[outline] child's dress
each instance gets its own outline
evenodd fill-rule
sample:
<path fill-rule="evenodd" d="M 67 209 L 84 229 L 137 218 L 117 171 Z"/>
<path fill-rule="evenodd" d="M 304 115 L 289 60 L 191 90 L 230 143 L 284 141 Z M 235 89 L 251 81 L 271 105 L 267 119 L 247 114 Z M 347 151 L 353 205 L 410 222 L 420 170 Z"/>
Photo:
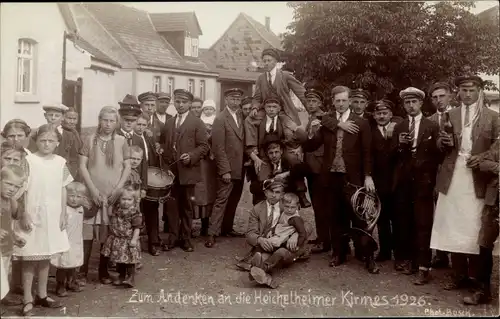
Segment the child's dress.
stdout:
<path fill-rule="evenodd" d="M 75 208 L 67 206 L 67 231 L 70 248 L 67 252 L 60 253 L 52 256 L 51 261 L 52 265 L 58 268 L 75 268 L 80 267 L 83 263 L 83 219 L 84 207 L 82 206 Z"/>
<path fill-rule="evenodd" d="M 26 204 L 25 211 L 28 215 L 30 219 L 32 228 L 30 232 L 24 231 L 17 227 L 19 236 L 25 239 L 26 243 L 24 247 L 14 246 L 13 255 L 13 259 L 30 260 L 48 260 L 55 254 L 69 250 L 69 244 L 66 230 L 60 231 L 60 225 L 62 193 L 62 189 L 74 180 L 66 165 L 66 160 L 57 155 L 42 157 L 32 154 L 25 156 L 29 166 L 30 175 L 28 177 L 26 196 L 25 200 Z"/>
<path fill-rule="evenodd" d="M 135 206 L 128 209 L 124 209 L 114 206 L 112 210 L 109 213 L 109 233 L 101 252 L 105 257 L 109 257 L 111 262 L 129 264 L 135 264 L 139 262 L 140 258 L 140 242 L 138 239 L 136 247 L 130 247 L 129 244 L 133 236 L 134 229 L 138 228 L 140 229 L 142 225 L 142 216 L 139 210 Z"/>

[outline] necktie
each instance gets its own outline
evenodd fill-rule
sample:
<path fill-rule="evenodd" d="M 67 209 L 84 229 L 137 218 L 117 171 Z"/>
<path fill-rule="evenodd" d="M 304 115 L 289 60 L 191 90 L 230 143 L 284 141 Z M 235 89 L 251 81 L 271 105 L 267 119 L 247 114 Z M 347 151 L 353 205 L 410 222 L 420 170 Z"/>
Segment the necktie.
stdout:
<path fill-rule="evenodd" d="M 411 116 L 411 120 L 409 132 L 410 138 L 412 142 L 412 149 L 411 147 L 412 152 L 415 152 L 416 148 L 414 147 L 415 143 L 414 140 L 416 139 L 414 138 L 415 132 L 415 117 L 413 116 Z"/>
<path fill-rule="evenodd" d="M 178 115 L 177 121 L 176 124 L 176 129 L 180 129 L 179 128 L 181 124 L 182 115 Z"/>
<path fill-rule="evenodd" d="M 439 120 L 440 118 L 439 123 L 440 129 L 442 130 L 444 129 L 445 121 L 445 116 L 446 118 L 445 113 L 447 112 L 444 112 L 439 114 Z"/>
<path fill-rule="evenodd" d="M 470 125 L 470 107 L 468 106 L 466 106 L 465 113 L 464 126 L 467 127 Z"/>
<path fill-rule="evenodd" d="M 270 211 L 270 215 L 268 217 L 268 222 L 267 224 L 269 232 L 271 232 L 274 225 L 273 226 L 274 220 L 274 205 L 272 205 Z"/>
<path fill-rule="evenodd" d="M 271 87 L 272 85 L 272 77 L 270 71 L 268 74 L 268 82 Z"/>
<path fill-rule="evenodd" d="M 274 133 L 275 129 L 275 118 L 272 118 L 271 123 L 271 125 L 269 129 L 269 133 Z"/>
<path fill-rule="evenodd" d="M 385 140 L 387 137 L 387 128 L 385 127 L 388 125 L 386 125 L 384 126 L 383 127 L 383 136 Z"/>

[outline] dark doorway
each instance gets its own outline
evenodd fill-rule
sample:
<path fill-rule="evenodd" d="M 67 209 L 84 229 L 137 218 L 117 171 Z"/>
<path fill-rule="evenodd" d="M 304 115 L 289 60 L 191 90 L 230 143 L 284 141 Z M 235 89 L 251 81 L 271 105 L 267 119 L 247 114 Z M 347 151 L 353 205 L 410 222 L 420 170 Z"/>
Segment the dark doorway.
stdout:
<path fill-rule="evenodd" d="M 65 79 L 64 82 L 64 86 L 62 99 L 62 103 L 67 106 L 75 108 L 79 115 L 79 120 L 77 124 L 77 131 L 81 134 L 81 125 L 82 103 L 82 87 L 83 81 L 81 77 L 76 80 L 78 81 L 69 80 Z"/>

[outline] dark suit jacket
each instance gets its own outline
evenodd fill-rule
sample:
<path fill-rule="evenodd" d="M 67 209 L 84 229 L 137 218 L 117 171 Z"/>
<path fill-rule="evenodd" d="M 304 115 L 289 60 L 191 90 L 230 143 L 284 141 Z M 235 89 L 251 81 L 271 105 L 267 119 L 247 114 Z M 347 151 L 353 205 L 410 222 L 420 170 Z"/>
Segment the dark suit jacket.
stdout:
<path fill-rule="evenodd" d="M 66 164 L 70 172 L 75 180 L 79 178 L 79 153 L 81 146 L 82 148 L 83 143 L 77 131 L 66 127 L 62 125 L 62 138 L 58 146 L 54 153 L 66 159 Z M 35 136 L 36 131 L 34 131 L 31 136 L 28 148 L 32 153 L 37 151 Z"/>
<path fill-rule="evenodd" d="M 176 133 L 176 124 L 177 116 L 168 120 L 161 135 L 164 150 L 163 155 L 166 162 L 170 165 L 170 169 L 174 172 L 177 182 L 181 185 L 194 185 L 201 181 L 201 172 L 200 159 L 209 153 L 209 147 L 207 137 L 206 127 L 202 121 L 190 112 Z M 182 164 L 178 157 L 185 153 L 190 154 L 191 162 L 187 165 Z"/>
<path fill-rule="evenodd" d="M 152 124 L 150 124 L 150 128 L 153 132 L 154 142 L 159 142 L 161 137 L 161 132 L 163 131 L 165 124 L 160 121 L 157 116 L 155 112 L 152 116 Z M 170 114 L 166 114 L 166 119 L 165 123 L 172 117 Z"/>
<path fill-rule="evenodd" d="M 215 160 L 217 168 L 217 172 L 219 176 L 227 173 L 231 173 L 231 178 L 239 180 L 243 178 L 244 144 L 244 135 L 243 118 L 240 110 L 236 113 L 240 121 L 239 127 L 226 107 L 215 119 L 212 128 L 212 150 Z"/>
<path fill-rule="evenodd" d="M 489 151 L 485 153 L 480 163 L 479 168 L 481 172 L 489 173 L 490 179 L 487 185 L 485 196 L 485 204 L 493 206 L 498 205 L 499 187 L 499 151 L 500 144 L 498 139 L 492 146 Z"/>
<path fill-rule="evenodd" d="M 305 152 L 304 155 L 304 160 L 307 164 L 309 168 L 309 171 L 314 174 L 320 174 L 323 161 L 324 151 L 324 146 L 322 145 L 317 149 L 311 152 Z M 327 113 L 322 112 L 324 111 L 320 111 L 313 115 L 313 116 L 309 121 L 306 127 L 306 133 L 308 133 L 310 128 L 310 124 L 312 120 L 313 119 L 317 117 L 315 116 L 323 116 Z"/>
<path fill-rule="evenodd" d="M 127 141 L 128 145 L 131 146 L 133 145 L 138 146 L 143 150 L 143 159 L 141 162 L 140 167 L 138 170 L 141 180 L 141 188 L 143 189 L 147 189 L 148 182 L 147 180 L 147 176 L 148 164 L 146 160 L 145 150 L 144 145 L 142 138 L 134 133 L 132 133 L 131 141 L 131 145 L 128 140 Z M 115 131 L 119 135 L 124 136 L 124 135 L 121 129 L 119 129 Z"/>
<path fill-rule="evenodd" d="M 371 134 L 368 122 L 351 112 L 348 119 L 360 127 L 358 134 L 351 134 L 344 132 L 342 148 L 342 155 L 346 168 L 347 181 L 355 185 L 360 186 L 364 185 L 364 177 L 372 175 L 371 150 Z M 313 138 L 308 140 L 303 145 L 304 152 L 310 152 L 315 150 L 324 144 L 324 155 L 320 178 L 325 187 L 328 182 L 328 178 L 333 160 L 335 156 L 337 141 L 338 120 L 336 118 L 336 113 L 323 116 L 322 125 Z"/>
<path fill-rule="evenodd" d="M 481 116 L 475 125 L 472 129 L 472 139 L 473 143 L 472 148 L 471 155 L 478 155 L 489 150 L 492 144 L 498 139 L 500 126 L 498 113 L 485 107 L 483 107 Z M 461 133 L 462 126 L 461 107 L 449 110 L 450 121 L 453 126 L 455 145 L 446 155 L 440 169 L 438 174 L 436 187 L 439 192 L 446 194 L 450 185 L 461 141 L 459 137 Z M 486 190 L 486 185 L 489 179 L 488 174 L 482 172 L 478 169 L 473 170 L 474 187 L 477 198 L 484 198 Z"/>
<path fill-rule="evenodd" d="M 384 138 L 377 125 L 371 127 L 372 136 L 371 137 L 372 147 L 371 152 L 373 169 L 372 177 L 374 181 L 377 192 L 379 195 L 388 194 L 391 192 L 395 165 L 395 145 L 392 140 L 398 138 L 394 135 L 385 139 Z"/>
<path fill-rule="evenodd" d="M 400 183 L 405 183 L 413 178 L 417 186 L 416 190 L 420 194 L 424 194 L 432 196 L 436 180 L 436 174 L 439 163 L 440 153 L 436 143 L 439 131 L 438 125 L 425 117 L 422 117 L 418 132 L 415 158 L 412 158 L 411 145 L 403 146 L 399 144 L 399 135 L 404 132 L 408 132 L 410 123 L 408 118 L 404 119 L 402 123 L 397 124 L 393 133 L 392 147 L 396 150 L 395 159 L 395 168 L 393 184 L 393 191 L 397 188 Z"/>
<path fill-rule="evenodd" d="M 306 105 L 306 100 L 304 95 L 305 91 L 304 87 L 290 72 L 277 70 L 275 80 L 271 88 L 267 78 L 267 72 L 260 75 L 257 79 L 255 85 L 255 92 L 253 96 L 253 107 L 258 108 L 263 107 L 263 101 L 272 94 L 280 96 L 284 103 L 283 108 L 284 113 L 290 117 L 297 125 L 300 125 L 300 119 L 298 115 L 298 111 L 293 102 L 290 96 L 290 89 L 296 95 L 303 105 Z"/>

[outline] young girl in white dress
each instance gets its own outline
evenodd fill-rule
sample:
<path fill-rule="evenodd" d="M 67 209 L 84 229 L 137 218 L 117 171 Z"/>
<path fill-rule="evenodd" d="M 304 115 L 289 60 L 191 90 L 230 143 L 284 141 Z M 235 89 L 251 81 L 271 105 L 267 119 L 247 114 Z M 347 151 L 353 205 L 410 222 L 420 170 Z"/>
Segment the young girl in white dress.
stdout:
<path fill-rule="evenodd" d="M 56 294 L 60 297 L 67 297 L 67 290 L 74 292 L 79 292 L 83 290 L 76 278 L 76 272 L 78 267 L 82 266 L 83 262 L 83 221 L 85 213 L 87 201 L 87 189 L 84 184 L 77 182 L 73 182 L 66 187 L 67 195 L 67 205 L 66 210 L 68 239 L 70 243 L 70 249 L 66 252 L 54 255 L 51 260 L 51 265 L 57 268 L 56 277 L 57 284 L 56 287 Z"/>
<path fill-rule="evenodd" d="M 66 160 L 54 153 L 61 139 L 61 135 L 53 125 L 45 124 L 38 129 L 35 136 L 37 151 L 25 157 L 29 167 L 29 173 L 27 185 L 25 212 L 21 214 L 19 221 L 19 235 L 27 241 L 25 247 L 14 247 L 13 255 L 14 259 L 22 260 L 23 298 L 22 316 L 31 316 L 35 305 L 51 308 L 57 308 L 63 305 L 47 296 L 47 286 L 50 263 L 50 259 L 52 255 L 69 250 L 69 243 L 66 231 L 66 192 L 65 188 L 73 179 L 66 165 Z M 33 299 L 32 286 L 36 268 L 38 280 L 37 295 Z"/>

